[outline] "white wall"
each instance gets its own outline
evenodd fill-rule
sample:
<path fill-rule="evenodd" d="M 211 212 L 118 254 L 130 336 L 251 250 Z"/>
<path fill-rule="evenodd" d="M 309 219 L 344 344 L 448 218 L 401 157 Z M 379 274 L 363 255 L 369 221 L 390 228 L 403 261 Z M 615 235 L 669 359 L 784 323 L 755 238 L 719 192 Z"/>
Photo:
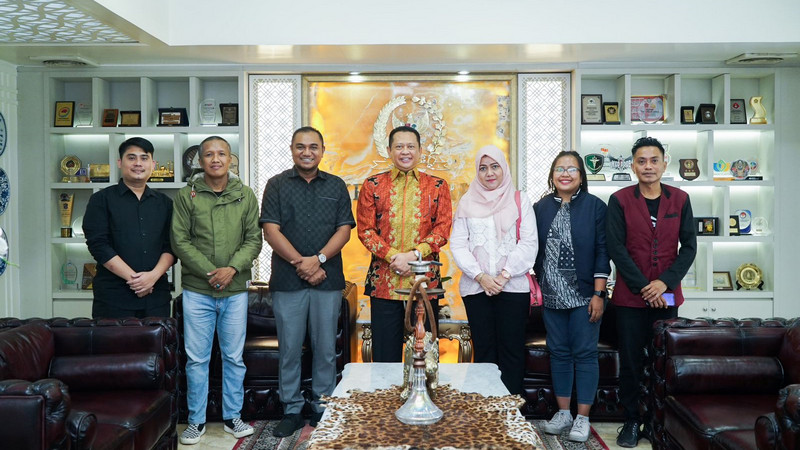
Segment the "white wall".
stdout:
<path fill-rule="evenodd" d="M 797 201 L 800 190 L 800 128 L 798 124 L 797 106 L 800 102 L 800 69 L 780 69 L 776 89 L 776 99 L 780 99 L 780 110 L 776 112 L 776 148 L 778 152 L 775 168 L 775 183 L 776 207 L 775 216 L 779 218 L 774 226 L 776 260 L 774 316 L 787 318 L 800 316 L 800 301 L 798 297 L 797 281 L 800 274 L 800 264 L 797 259 L 800 254 L 800 206 Z"/>
<path fill-rule="evenodd" d="M 241 0 L 226 3 L 222 8 L 217 0 L 174 0 L 166 2 L 147 0 L 144 4 L 127 0 L 97 0 L 98 4 L 121 16 L 170 45 L 332 45 L 431 44 L 458 45 L 473 44 L 656 43 L 800 42 L 800 27 L 795 26 L 800 14 L 800 3 L 796 0 L 774 0 L 769 2 L 769 14 L 765 15 L 763 3 L 750 0 L 728 0 L 724 2 L 688 0 L 674 0 L 670 2 L 635 2 L 628 0 L 608 0 L 600 2 L 592 0 L 553 1 L 543 0 L 408 0 L 401 2 L 385 2 L 372 0 L 283 2 L 258 0 Z"/>
<path fill-rule="evenodd" d="M 0 226 L 5 232 L 9 240 L 10 248 L 10 261 L 16 264 L 20 264 L 20 233 L 19 220 L 20 202 L 18 193 L 21 186 L 17 163 L 19 159 L 19 148 L 17 111 L 18 107 L 17 82 L 16 66 L 0 61 L 0 111 L 3 115 L 7 125 L 7 143 L 5 151 L 0 157 L 0 166 L 9 177 L 11 193 L 11 200 L 5 212 L 0 218 Z M 20 269 L 12 265 L 7 265 L 5 272 L 0 277 L 0 316 L 11 317 L 19 315 L 20 311 Z"/>

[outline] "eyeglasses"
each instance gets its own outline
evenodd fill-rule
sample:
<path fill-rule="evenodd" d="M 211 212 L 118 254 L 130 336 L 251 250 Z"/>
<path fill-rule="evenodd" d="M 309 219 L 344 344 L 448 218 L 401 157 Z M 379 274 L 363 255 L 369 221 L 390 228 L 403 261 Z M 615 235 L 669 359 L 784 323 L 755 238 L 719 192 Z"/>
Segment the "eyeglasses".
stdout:
<path fill-rule="evenodd" d="M 554 168 L 554 172 L 557 174 L 562 174 L 566 171 L 570 176 L 575 175 L 579 172 L 578 168 L 573 166 L 567 167 L 566 167 L 559 166 Z"/>

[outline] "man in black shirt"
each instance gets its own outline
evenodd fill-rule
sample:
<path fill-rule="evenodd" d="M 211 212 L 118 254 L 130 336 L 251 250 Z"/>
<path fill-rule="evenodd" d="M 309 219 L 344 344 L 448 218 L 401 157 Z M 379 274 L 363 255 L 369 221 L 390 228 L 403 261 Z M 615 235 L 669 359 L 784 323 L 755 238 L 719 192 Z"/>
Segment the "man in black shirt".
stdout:
<path fill-rule="evenodd" d="M 320 131 L 310 127 L 303 127 L 295 131 L 290 148 L 295 166 L 271 178 L 264 189 L 260 221 L 264 231 L 264 238 L 272 248 L 272 269 L 269 285 L 272 296 L 280 349 L 279 389 L 281 401 L 284 405 L 284 417 L 272 433 L 279 437 L 288 436 L 306 424 L 301 415 L 304 399 L 300 392 L 301 354 L 308 324 L 313 357 L 312 367 L 312 411 L 311 426 L 316 426 L 324 409 L 319 403 L 320 396 L 331 394 L 336 384 L 335 357 L 335 343 L 338 319 L 341 303 L 341 292 L 345 286 L 341 250 L 350 238 L 351 229 L 355 225 L 349 194 L 344 180 L 318 169 L 325 147 Z"/>
<path fill-rule="evenodd" d="M 170 292 L 165 272 L 176 262 L 170 248 L 169 234 L 172 211 L 172 199 L 149 188 L 147 182 L 155 166 L 153 145 L 145 138 L 133 137 L 123 142 L 119 148 L 120 158 L 117 163 L 121 177 L 118 184 L 104 189 L 92 195 L 88 202 L 83 222 L 83 227 L 89 251 L 98 263 L 97 272 L 93 282 L 94 300 L 91 313 L 94 318 L 154 317 L 168 317 L 170 313 Z"/>

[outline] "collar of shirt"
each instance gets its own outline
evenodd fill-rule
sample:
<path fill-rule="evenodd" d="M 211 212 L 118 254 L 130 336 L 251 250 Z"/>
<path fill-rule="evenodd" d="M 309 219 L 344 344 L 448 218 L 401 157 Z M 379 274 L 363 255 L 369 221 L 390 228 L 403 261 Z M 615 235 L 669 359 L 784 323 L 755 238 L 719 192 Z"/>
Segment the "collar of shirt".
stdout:
<path fill-rule="evenodd" d="M 574 193 L 571 197 L 571 201 L 576 199 L 579 195 L 582 192 L 580 191 L 582 190 L 578 189 L 575 194 Z M 554 199 L 557 203 L 562 203 L 563 200 L 557 195 L 556 196 L 555 194 Z"/>
<path fill-rule="evenodd" d="M 129 192 L 135 195 L 128 185 L 126 185 L 122 179 L 120 179 L 117 186 L 117 193 L 122 196 Z M 154 191 L 147 185 L 145 185 L 145 189 L 142 198 L 154 195 Z"/>
<path fill-rule="evenodd" d="M 391 170 L 391 179 L 394 180 L 400 176 L 402 175 L 406 176 L 411 175 L 416 179 L 419 180 L 419 172 L 417 168 L 416 167 L 412 169 L 407 172 L 403 172 L 398 169 L 394 166 Z"/>
<path fill-rule="evenodd" d="M 328 174 L 323 171 L 318 169 L 317 175 L 317 179 L 318 178 L 325 180 L 328 178 Z M 300 177 L 300 176 L 296 168 L 296 166 L 292 166 L 290 177 L 294 178 L 295 177 Z"/>

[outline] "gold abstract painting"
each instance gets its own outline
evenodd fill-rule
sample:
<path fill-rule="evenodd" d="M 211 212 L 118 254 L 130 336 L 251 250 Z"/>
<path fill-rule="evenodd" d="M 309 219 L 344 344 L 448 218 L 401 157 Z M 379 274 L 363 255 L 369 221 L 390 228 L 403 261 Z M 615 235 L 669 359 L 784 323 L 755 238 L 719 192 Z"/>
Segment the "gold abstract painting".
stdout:
<path fill-rule="evenodd" d="M 320 168 L 341 177 L 347 184 L 351 194 L 354 216 L 359 186 L 367 176 L 391 169 L 391 162 L 387 150 L 389 132 L 395 127 L 408 124 L 420 131 L 422 155 L 418 168 L 424 172 L 444 179 L 450 184 L 453 211 L 475 175 L 474 157 L 478 149 L 486 145 L 495 145 L 506 153 L 513 171 L 512 144 L 513 140 L 512 119 L 513 77 L 504 75 L 476 77 L 346 77 L 307 77 L 304 81 L 305 123 L 318 129 L 324 135 L 326 151 Z M 355 228 L 343 252 L 345 278 L 359 284 L 361 295 L 370 256 L 359 240 Z M 453 278 L 444 283 L 447 303 L 463 318 L 463 308 L 458 290 L 460 272 L 453 261 L 448 244 L 441 253 L 442 276 Z"/>

